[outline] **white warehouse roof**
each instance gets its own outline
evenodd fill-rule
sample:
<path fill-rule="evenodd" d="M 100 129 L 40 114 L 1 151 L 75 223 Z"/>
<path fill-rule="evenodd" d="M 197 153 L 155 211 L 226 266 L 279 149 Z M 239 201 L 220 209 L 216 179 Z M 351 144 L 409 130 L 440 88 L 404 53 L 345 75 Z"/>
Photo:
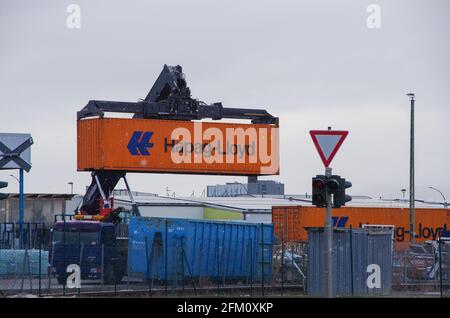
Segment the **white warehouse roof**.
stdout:
<path fill-rule="evenodd" d="M 171 197 L 152 195 L 139 195 L 134 197 L 135 201 L 140 205 L 145 206 L 206 206 L 251 212 L 267 212 L 271 210 L 273 206 L 296 206 L 300 205 L 311 206 L 310 199 L 305 199 L 304 196 L 278 196 L 262 197 L 250 196 L 228 197 Z M 346 206 L 372 207 L 409 208 L 409 202 L 404 200 L 393 200 L 375 199 L 368 197 L 353 197 L 352 201 L 348 202 Z M 442 208 L 442 205 L 432 202 L 416 202 L 416 208 Z M 130 197 L 121 195 L 115 197 L 115 200 L 125 203 L 130 203 Z"/>

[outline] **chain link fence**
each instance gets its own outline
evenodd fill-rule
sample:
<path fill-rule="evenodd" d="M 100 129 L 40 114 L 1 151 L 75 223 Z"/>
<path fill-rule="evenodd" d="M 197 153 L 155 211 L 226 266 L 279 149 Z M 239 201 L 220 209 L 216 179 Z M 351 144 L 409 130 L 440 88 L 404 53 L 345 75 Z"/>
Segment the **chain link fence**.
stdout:
<path fill-rule="evenodd" d="M 62 232 L 56 235 L 42 224 L 30 223 L 1 223 L 0 228 L 0 296 L 18 296 L 26 297 L 49 296 L 114 296 L 128 297 L 201 296 L 214 297 L 223 296 L 246 297 L 277 296 L 304 296 L 307 289 L 307 243 L 281 241 L 276 237 L 271 244 L 242 239 L 235 244 L 240 244 L 239 250 L 233 251 L 234 247 L 219 240 L 204 240 L 195 249 L 187 248 L 186 238 L 167 238 L 162 235 L 144 238 L 139 246 L 133 245 L 134 250 L 130 253 L 127 230 L 115 233 L 114 239 L 102 241 L 93 236 Z M 411 295 L 437 297 L 450 297 L 450 241 L 442 239 L 395 249 L 393 253 L 392 284 L 393 296 Z M 165 239 L 169 244 L 162 244 Z"/>
<path fill-rule="evenodd" d="M 426 296 L 448 297 L 450 294 L 450 241 L 443 238 L 436 241 L 429 241 L 419 244 L 405 245 L 401 248 L 394 251 L 393 260 L 393 289 L 398 294 L 404 294 L 408 295 L 412 294 Z"/>
<path fill-rule="evenodd" d="M 205 241 L 198 249 L 187 251 L 183 238 L 179 239 L 169 239 L 168 244 L 162 244 L 163 237 L 145 238 L 144 243 L 135 253 L 142 253 L 138 267 L 129 260 L 129 243 L 127 237 L 128 233 L 117 233 L 116 239 L 103 243 L 93 236 L 66 232 L 51 233 L 44 225 L 37 226 L 24 223 L 21 230 L 18 224 L 0 224 L 0 294 L 5 297 L 12 296 L 30 297 L 43 296 L 133 296 L 157 297 L 172 296 L 193 296 L 200 295 L 210 297 L 224 296 L 247 297 L 294 295 L 303 295 L 306 275 L 306 245 L 298 243 L 261 244 L 261 242 L 242 241 L 242 250 L 232 251 L 232 247 L 218 240 Z"/>

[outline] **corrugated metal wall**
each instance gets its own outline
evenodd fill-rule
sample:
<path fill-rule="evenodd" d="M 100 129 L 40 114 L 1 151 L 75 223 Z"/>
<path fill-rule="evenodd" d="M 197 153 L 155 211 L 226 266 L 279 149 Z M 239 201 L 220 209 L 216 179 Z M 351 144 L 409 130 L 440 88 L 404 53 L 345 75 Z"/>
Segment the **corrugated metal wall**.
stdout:
<path fill-rule="evenodd" d="M 340 229 L 334 231 L 333 238 L 333 292 L 335 296 L 368 295 L 389 295 L 391 292 L 392 280 L 392 232 L 384 230 L 354 229 Z M 325 246 L 325 239 L 323 228 L 312 228 L 308 230 L 308 257 L 307 290 L 308 294 L 316 296 L 320 296 L 324 294 L 325 288 L 324 272 Z M 379 266 L 381 275 L 381 288 L 368 288 L 367 281 L 369 277 L 368 268 L 369 264 L 375 264 Z"/>
<path fill-rule="evenodd" d="M 256 224 L 234 221 L 225 222 L 178 219 L 133 217 L 130 221 L 129 230 L 129 263 L 131 273 L 138 274 L 157 279 L 164 279 L 167 265 L 167 274 L 168 280 L 175 281 L 190 275 L 195 278 L 224 279 L 261 281 L 263 275 L 265 281 L 270 282 L 272 274 L 273 226 L 268 224 Z M 167 255 L 167 264 L 165 259 Z M 184 267 L 182 262 L 186 263 Z"/>

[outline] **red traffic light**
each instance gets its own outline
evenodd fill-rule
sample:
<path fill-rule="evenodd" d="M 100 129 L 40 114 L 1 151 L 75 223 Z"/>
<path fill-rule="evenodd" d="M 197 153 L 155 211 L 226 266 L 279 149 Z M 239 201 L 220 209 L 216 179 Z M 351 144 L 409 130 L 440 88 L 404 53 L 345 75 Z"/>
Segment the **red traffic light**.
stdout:
<path fill-rule="evenodd" d="M 325 197 L 324 199 L 323 195 L 319 194 L 315 194 L 312 196 L 312 200 L 313 204 L 325 204 Z"/>
<path fill-rule="evenodd" d="M 317 206 L 318 207 L 325 207 L 326 205 L 327 194 L 326 183 L 327 178 L 323 175 L 318 175 L 315 177 L 313 177 L 312 182 L 312 204 Z"/>
<path fill-rule="evenodd" d="M 325 185 L 324 181 L 320 179 L 314 179 L 312 185 L 314 189 L 320 190 L 324 189 Z"/>

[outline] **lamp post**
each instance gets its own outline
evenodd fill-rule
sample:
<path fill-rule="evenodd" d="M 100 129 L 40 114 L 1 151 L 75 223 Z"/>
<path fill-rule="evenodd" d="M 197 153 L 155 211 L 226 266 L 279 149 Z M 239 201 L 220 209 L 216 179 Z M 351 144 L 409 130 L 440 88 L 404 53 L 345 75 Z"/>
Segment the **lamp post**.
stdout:
<path fill-rule="evenodd" d="M 9 176 L 13 178 L 19 183 L 20 183 L 19 179 L 15 176 L 11 174 Z"/>
<path fill-rule="evenodd" d="M 448 204 L 444 195 L 441 191 L 436 188 L 430 186 L 430 187 L 427 188 L 437 191 L 438 192 L 439 192 L 442 197 L 444 201 L 444 207 L 447 208 L 449 204 Z"/>
<path fill-rule="evenodd" d="M 74 183 L 72 182 L 68 182 L 68 185 L 72 186 L 71 187 L 71 193 L 73 196 L 73 187 Z"/>
<path fill-rule="evenodd" d="M 13 175 L 9 175 L 19 182 L 19 246 L 22 250 L 23 246 L 23 233 L 24 213 L 24 188 L 23 186 L 24 182 L 24 178 L 23 169 L 19 169 L 19 179 Z"/>
<path fill-rule="evenodd" d="M 415 183 L 414 176 L 414 115 L 415 97 L 415 93 L 408 93 L 407 96 L 410 97 L 411 110 L 410 127 L 410 205 L 409 203 L 410 209 L 410 242 L 414 244 L 415 234 L 415 186 L 414 181 Z"/>

